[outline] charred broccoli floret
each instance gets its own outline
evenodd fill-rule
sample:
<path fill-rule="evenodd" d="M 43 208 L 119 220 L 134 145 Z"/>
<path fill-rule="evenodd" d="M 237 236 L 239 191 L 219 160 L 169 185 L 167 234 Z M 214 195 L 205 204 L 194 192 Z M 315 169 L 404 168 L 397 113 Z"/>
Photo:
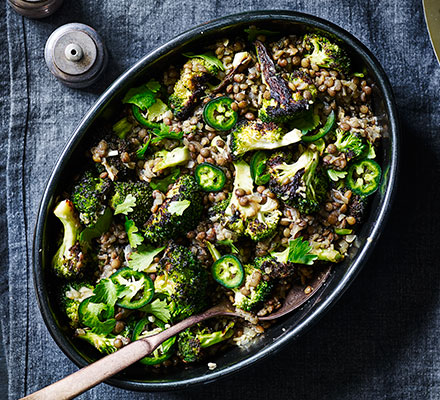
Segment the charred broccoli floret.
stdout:
<path fill-rule="evenodd" d="M 346 161 L 349 162 L 354 159 L 367 152 L 368 150 L 368 146 L 361 137 L 356 134 L 351 132 L 347 132 L 341 129 L 336 129 L 336 140 L 334 144 L 340 152 L 345 154 Z"/>
<path fill-rule="evenodd" d="M 242 155 L 249 151 L 256 150 L 274 149 L 296 143 L 300 141 L 302 134 L 300 130 L 296 129 L 286 133 L 282 128 L 271 122 L 269 123 L 262 123 L 255 121 L 243 121 L 237 125 L 228 137 L 228 143 L 232 159 L 235 160 L 239 159 Z"/>
<path fill-rule="evenodd" d="M 263 43 L 257 40 L 255 43 L 263 83 L 268 87 L 270 94 L 270 99 L 262 99 L 262 105 L 259 111 L 259 118 L 265 122 L 275 122 L 279 123 L 288 121 L 294 117 L 297 113 L 308 109 L 309 105 L 308 101 L 304 99 L 295 99 L 294 93 L 289 87 L 288 83 L 276 70 L 275 65 Z"/>
<path fill-rule="evenodd" d="M 214 63 L 210 62 L 203 58 L 195 57 L 187 61 L 184 65 L 179 79 L 176 83 L 172 94 L 169 98 L 170 106 L 173 110 L 175 118 L 182 120 L 186 118 L 201 98 L 207 88 L 206 84 L 209 79 L 218 72 L 218 66 Z"/>
<path fill-rule="evenodd" d="M 69 324 L 72 328 L 76 328 L 79 323 L 78 309 L 81 302 L 87 298 L 92 296 L 94 287 L 86 282 L 72 282 L 74 283 L 69 283 L 63 286 L 61 290 L 59 302 L 61 309 L 65 314 L 69 320 Z"/>
<path fill-rule="evenodd" d="M 146 240 L 155 243 L 162 243 L 170 239 L 178 236 L 184 234 L 195 227 L 200 219 L 203 207 L 202 200 L 198 185 L 194 177 L 188 175 L 184 175 L 177 180 L 167 194 L 164 202 L 157 211 L 150 217 L 145 225 L 144 236 Z"/>
<path fill-rule="evenodd" d="M 74 208 L 73 203 L 69 200 L 63 200 L 54 208 L 54 215 L 62 222 L 64 229 L 63 240 L 52 260 L 52 267 L 55 273 L 60 277 L 68 279 L 76 278 L 81 275 L 87 261 L 86 256 L 86 249 L 79 241 L 79 236 L 82 229 L 78 216 Z"/>
<path fill-rule="evenodd" d="M 202 328 L 198 325 L 189 328 L 179 334 L 178 339 L 178 355 L 183 361 L 189 363 L 199 361 L 203 356 L 203 349 L 219 343 L 228 339 L 231 338 L 234 333 L 234 323 L 230 322 L 223 330 L 212 332 L 207 328 Z"/>
<path fill-rule="evenodd" d="M 238 288 L 232 289 L 234 293 L 234 306 L 245 311 L 250 311 L 260 303 L 264 301 L 269 295 L 272 289 L 273 285 L 270 280 L 264 279 L 264 272 L 252 265 L 244 265 L 245 279 L 242 286 Z"/>
<path fill-rule="evenodd" d="M 81 333 L 76 335 L 76 337 L 83 340 L 87 342 L 96 348 L 100 352 L 106 354 L 110 354 L 118 350 L 114 343 L 118 336 L 108 335 L 107 336 L 102 334 L 95 333 L 90 329 L 83 329 Z"/>
<path fill-rule="evenodd" d="M 317 34 L 305 34 L 303 42 L 303 46 L 308 51 L 313 50 L 309 57 L 311 63 L 324 68 L 329 68 L 344 73 L 349 72 L 351 63 L 349 58 L 343 49 L 338 45 L 333 43 L 327 38 Z"/>
<path fill-rule="evenodd" d="M 230 202 L 232 194 L 230 192 L 227 197 L 223 200 L 219 201 L 209 208 L 208 213 L 209 218 L 219 216 L 223 214 L 227 208 Z"/>
<path fill-rule="evenodd" d="M 163 150 L 155 153 L 154 158 L 160 158 L 160 160 L 153 168 L 153 172 L 157 172 L 165 169 L 188 162 L 191 158 L 190 153 L 187 147 L 177 147 L 171 151 Z"/>
<path fill-rule="evenodd" d="M 138 181 L 140 182 L 116 182 L 114 186 L 115 187 L 115 191 L 110 203 L 110 205 L 114 210 L 119 205 L 129 202 L 131 207 L 132 211 L 128 213 L 127 217 L 133 221 L 139 227 L 143 226 L 150 216 L 153 203 L 152 190 L 148 184 Z"/>
<path fill-rule="evenodd" d="M 171 313 L 174 321 L 186 318 L 202 310 L 206 306 L 207 300 L 207 295 L 208 273 L 189 249 L 171 242 L 166 249 L 164 255 L 160 261 L 157 268 L 157 275 L 154 283 L 155 293 L 166 295 L 170 303 Z"/>
<path fill-rule="evenodd" d="M 368 205 L 366 198 L 364 198 L 356 194 L 353 194 L 350 200 L 349 206 L 348 207 L 348 211 L 347 215 L 354 217 L 356 219 L 356 223 L 362 223 L 364 219 L 367 205 Z"/>
<path fill-rule="evenodd" d="M 233 192 L 227 207 L 221 214 L 222 224 L 239 235 L 244 234 L 248 236 L 255 241 L 260 241 L 273 235 L 281 216 L 281 211 L 278 210 L 279 205 L 277 201 L 268 197 L 264 203 L 257 201 L 261 195 L 253 192 L 253 182 L 250 171 L 249 165 L 243 161 L 234 163 L 235 171 L 234 187 Z M 241 191 L 247 197 L 248 201 L 245 206 L 237 195 Z"/>
<path fill-rule="evenodd" d="M 297 269 L 297 265 L 295 263 L 288 261 L 289 251 L 289 247 L 286 247 L 286 249 L 280 252 L 272 252 L 268 255 L 263 257 L 259 257 L 254 260 L 254 265 L 266 274 L 272 279 L 284 279 L 288 278 L 292 276 L 296 273 Z"/>
<path fill-rule="evenodd" d="M 111 182 L 106 179 L 102 179 L 90 171 L 86 171 L 81 178 L 77 185 L 73 189 L 71 197 L 74 206 L 79 212 L 79 217 L 84 226 L 93 227 L 97 220 L 104 212 L 106 208 L 107 198 L 111 189 Z"/>
<path fill-rule="evenodd" d="M 288 204 L 296 208 L 302 213 L 309 214 L 318 211 L 321 204 L 324 200 L 326 195 L 328 184 L 327 176 L 323 173 L 319 167 L 319 151 L 314 150 L 310 147 L 304 151 L 296 162 L 292 164 L 286 163 L 287 156 L 282 153 L 275 154 L 269 159 L 267 163 L 271 177 L 269 184 L 271 189 L 277 196 Z"/>

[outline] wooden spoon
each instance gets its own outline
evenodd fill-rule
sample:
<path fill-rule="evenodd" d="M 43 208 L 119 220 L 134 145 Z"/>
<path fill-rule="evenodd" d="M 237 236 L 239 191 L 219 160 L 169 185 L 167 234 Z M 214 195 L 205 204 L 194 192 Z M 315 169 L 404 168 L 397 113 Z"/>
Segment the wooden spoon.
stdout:
<path fill-rule="evenodd" d="M 70 375 L 22 399 L 44 400 L 51 399 L 71 399 L 111 377 L 152 352 L 164 341 L 191 326 L 207 319 L 217 316 L 231 316 L 244 318 L 228 303 L 223 303 L 209 309 L 202 313 L 188 318 L 155 335 L 140 339 L 131 343 L 114 353 L 110 354 Z M 281 308 L 275 313 L 259 318 L 259 320 L 272 320 L 280 317 L 298 308 L 314 294 L 322 285 L 328 276 L 331 268 L 327 267 L 308 285 L 313 289 L 306 294 L 303 286 L 296 285 L 291 288 Z"/>

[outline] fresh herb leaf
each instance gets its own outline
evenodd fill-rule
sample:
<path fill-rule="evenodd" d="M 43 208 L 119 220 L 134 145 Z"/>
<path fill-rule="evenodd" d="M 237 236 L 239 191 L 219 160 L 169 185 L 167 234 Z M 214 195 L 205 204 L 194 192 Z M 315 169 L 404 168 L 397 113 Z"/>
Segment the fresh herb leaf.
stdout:
<path fill-rule="evenodd" d="M 148 149 L 149 145 L 151 141 L 151 136 L 147 141 L 141 148 L 136 151 L 137 158 L 141 160 L 145 159 L 145 155 Z"/>
<path fill-rule="evenodd" d="M 161 85 L 157 80 L 153 79 L 151 79 L 148 83 L 147 81 L 146 87 L 154 93 L 158 92 L 160 90 L 161 86 Z"/>
<path fill-rule="evenodd" d="M 170 131 L 170 130 L 169 126 L 163 123 L 161 123 L 158 128 L 153 128 L 152 133 L 157 137 L 153 139 L 152 139 L 151 143 L 156 143 L 163 139 L 168 139 L 181 140 L 183 137 L 183 131 L 178 132 Z"/>
<path fill-rule="evenodd" d="M 288 261 L 301 264 L 312 265 L 317 256 L 310 254 L 311 249 L 312 251 L 312 246 L 306 241 L 301 237 L 296 238 L 296 239 L 289 241 L 289 250 Z"/>
<path fill-rule="evenodd" d="M 108 231 L 112 220 L 112 212 L 110 208 L 106 208 L 104 214 L 100 216 L 94 226 L 95 227 L 90 227 L 86 228 L 81 232 L 80 237 L 80 242 L 85 243 L 90 243 L 92 239 L 96 238 L 100 236 L 104 233 Z"/>
<path fill-rule="evenodd" d="M 93 291 L 94 295 L 93 300 L 98 303 L 104 303 L 111 306 L 114 306 L 119 296 L 123 291 L 124 287 L 115 283 L 115 282 L 110 279 L 102 279 L 97 285 Z"/>
<path fill-rule="evenodd" d="M 157 299 L 152 302 L 141 308 L 139 309 L 142 311 L 152 314 L 157 318 L 165 323 L 170 321 L 171 317 L 171 315 L 167 302 L 164 300 Z"/>
<path fill-rule="evenodd" d="M 331 169 L 329 169 L 328 168 L 327 173 L 330 179 L 336 182 L 337 181 L 341 179 L 344 179 L 347 174 L 347 171 L 339 171 Z"/>
<path fill-rule="evenodd" d="M 132 124 L 131 123 L 127 118 L 128 117 L 124 117 L 113 125 L 112 129 L 115 134 L 122 139 L 124 139 L 129 132 L 130 132 L 132 128 Z"/>
<path fill-rule="evenodd" d="M 112 332 L 117 321 L 113 318 L 114 314 L 114 307 L 103 303 L 98 303 L 94 296 L 92 297 L 84 300 L 85 304 L 81 303 L 80 308 L 81 311 L 80 316 L 81 323 L 86 326 L 93 329 L 92 330 L 94 333 L 107 335 Z"/>
<path fill-rule="evenodd" d="M 162 179 L 158 179 L 150 181 L 150 187 L 154 190 L 158 190 L 164 193 L 167 192 L 168 188 L 169 185 L 174 183 L 180 175 L 180 169 L 178 168 L 174 168 L 176 169 L 172 169 L 170 174 L 166 177 Z"/>
<path fill-rule="evenodd" d="M 165 249 L 166 246 L 154 249 L 149 247 L 143 246 L 140 251 L 131 254 L 130 258 L 128 262 L 128 266 L 134 270 L 149 273 L 155 272 L 155 269 L 149 268 L 153 262 L 154 258 L 161 252 Z"/>
<path fill-rule="evenodd" d="M 248 35 L 248 41 L 252 43 L 255 41 L 258 36 L 263 35 L 268 37 L 272 36 L 277 35 L 280 33 L 278 32 L 271 31 L 269 30 L 259 29 L 254 26 L 250 26 L 250 28 L 244 30 Z"/>
<path fill-rule="evenodd" d="M 148 83 L 147 85 L 143 85 L 136 88 L 131 88 L 124 97 L 122 101 L 125 104 L 130 103 L 128 104 L 133 104 L 139 107 L 142 111 L 146 111 L 150 107 L 156 102 L 155 94 L 152 90 L 147 87 Z"/>
<path fill-rule="evenodd" d="M 191 202 L 188 200 L 183 200 L 179 201 L 171 201 L 168 207 L 168 212 L 173 215 L 174 214 L 180 216 L 181 216 L 186 209 L 190 206 Z"/>
<path fill-rule="evenodd" d="M 125 228 L 131 248 L 133 248 L 133 249 L 137 247 L 143 242 L 144 238 L 141 234 L 138 233 L 139 231 L 135 224 L 133 220 L 131 220 L 126 217 L 125 224 Z"/>
<path fill-rule="evenodd" d="M 217 58 L 214 53 L 210 52 L 209 52 L 199 55 L 195 55 L 192 53 L 184 53 L 183 56 L 190 58 L 200 58 L 207 62 L 209 64 L 217 67 L 219 70 L 224 71 L 225 69 L 224 65 L 223 65 L 222 61 Z"/>
<path fill-rule="evenodd" d="M 136 205 L 136 199 L 132 194 L 128 194 L 122 203 L 117 205 L 115 209 L 114 215 L 122 214 L 127 215 L 128 213 L 133 212 L 133 207 L 137 206 Z"/>
<path fill-rule="evenodd" d="M 232 252 L 238 254 L 239 252 L 238 248 L 235 246 L 232 240 L 233 239 L 224 239 L 226 240 L 217 241 L 217 244 L 227 246 L 229 246 Z"/>
<path fill-rule="evenodd" d="M 302 114 L 301 115 L 301 116 L 296 118 L 291 121 L 291 126 L 302 131 L 303 136 L 304 135 L 311 131 L 319 126 L 320 122 L 320 118 L 319 115 L 318 115 L 313 112 L 313 108 L 310 109 L 310 110 Z"/>

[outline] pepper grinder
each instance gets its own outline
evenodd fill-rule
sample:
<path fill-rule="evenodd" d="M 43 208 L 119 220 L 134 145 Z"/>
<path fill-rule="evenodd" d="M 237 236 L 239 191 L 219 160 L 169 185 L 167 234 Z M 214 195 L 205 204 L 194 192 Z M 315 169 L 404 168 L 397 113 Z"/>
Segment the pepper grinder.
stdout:
<path fill-rule="evenodd" d="M 37 19 L 46 17 L 52 14 L 60 7 L 64 0 L 8 0 L 11 7 L 18 13 L 26 17 L 31 18 Z"/>
<path fill-rule="evenodd" d="M 50 36 L 46 43 L 45 50 L 45 61 L 51 73 L 64 84 L 70 87 L 77 88 L 83 88 L 88 86 L 95 82 L 106 67 L 108 55 L 105 46 L 97 32 L 92 28 L 84 24 L 76 23 L 69 23 L 55 30 Z"/>

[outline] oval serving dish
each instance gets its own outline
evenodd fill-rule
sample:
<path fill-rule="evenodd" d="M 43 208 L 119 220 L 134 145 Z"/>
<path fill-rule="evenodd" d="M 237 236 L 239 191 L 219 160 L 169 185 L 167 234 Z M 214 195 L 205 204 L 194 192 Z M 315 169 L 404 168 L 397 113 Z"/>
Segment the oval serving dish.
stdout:
<path fill-rule="evenodd" d="M 145 375 L 140 368 L 131 367 L 108 381 L 112 385 L 127 389 L 144 391 L 161 390 L 176 390 L 197 384 L 210 382 L 242 369 L 272 354 L 303 333 L 330 308 L 349 286 L 365 263 L 379 237 L 390 208 L 396 181 L 399 147 L 397 114 L 390 84 L 382 68 L 366 47 L 349 33 L 335 25 L 319 18 L 300 13 L 287 11 L 256 11 L 224 17 L 194 28 L 178 36 L 144 57 L 115 81 L 100 97 L 79 124 L 56 164 L 45 189 L 38 214 L 34 239 L 33 268 L 34 282 L 40 309 L 45 322 L 56 343 L 77 366 L 82 367 L 93 361 L 97 355 L 87 346 L 72 340 L 67 333 L 67 329 L 59 321 L 48 278 L 51 258 L 55 251 L 53 241 L 57 225 L 52 213 L 57 194 L 61 192 L 80 154 L 95 131 L 99 130 L 100 122 L 119 107 L 121 97 L 127 89 L 148 80 L 150 70 L 160 70 L 185 52 L 192 51 L 219 38 L 240 33 L 251 25 L 288 34 L 309 31 L 321 31 L 340 38 L 358 66 L 365 66 L 376 84 L 373 90 L 373 102 L 374 110 L 383 129 L 383 136 L 379 157 L 384 171 L 381 187 L 373 197 L 369 215 L 358 234 L 356 242 L 345 261 L 335 266 L 327 281 L 311 299 L 295 312 L 281 319 L 245 349 L 232 348 L 208 361 L 215 361 L 218 368 L 209 372 L 205 363 L 186 369 L 171 370 L 165 375 Z"/>

